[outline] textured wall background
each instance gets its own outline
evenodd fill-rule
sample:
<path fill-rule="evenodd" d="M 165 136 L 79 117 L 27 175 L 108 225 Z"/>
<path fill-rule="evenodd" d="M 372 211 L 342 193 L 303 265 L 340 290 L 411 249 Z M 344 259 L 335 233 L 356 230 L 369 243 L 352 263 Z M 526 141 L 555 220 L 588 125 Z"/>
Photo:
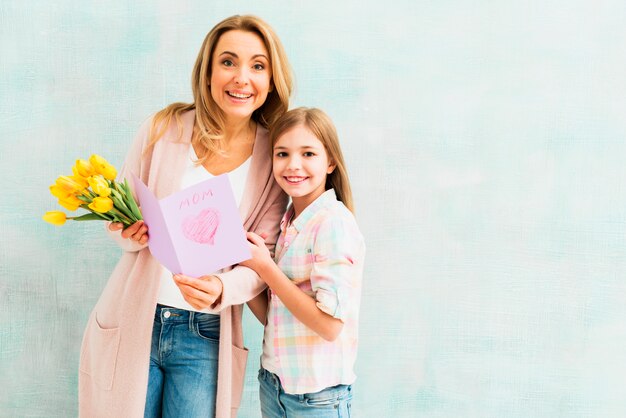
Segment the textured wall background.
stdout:
<path fill-rule="evenodd" d="M 57 207 L 46 187 L 78 158 L 97 151 L 119 166 L 137 126 L 151 113 L 173 101 L 190 100 L 190 72 L 204 34 L 222 18 L 235 13 L 256 13 L 271 23 L 283 40 L 298 78 L 294 105 L 318 105 L 332 115 L 339 129 L 355 189 L 358 214 L 368 245 L 355 411 L 362 417 L 626 417 L 626 167 L 626 4 L 622 1 L 418 1 L 373 2 L 165 1 L 52 2 L 3 0 L 0 4 L 0 152 L 2 156 L 0 214 L 0 417 L 70 417 L 76 414 L 77 367 L 80 342 L 86 319 L 120 253 L 96 223 L 70 224 L 57 230 L 39 220 L 43 212 Z M 241 417 L 259 417 L 256 377 L 262 329 L 248 316 L 245 326 L 252 354 Z"/>

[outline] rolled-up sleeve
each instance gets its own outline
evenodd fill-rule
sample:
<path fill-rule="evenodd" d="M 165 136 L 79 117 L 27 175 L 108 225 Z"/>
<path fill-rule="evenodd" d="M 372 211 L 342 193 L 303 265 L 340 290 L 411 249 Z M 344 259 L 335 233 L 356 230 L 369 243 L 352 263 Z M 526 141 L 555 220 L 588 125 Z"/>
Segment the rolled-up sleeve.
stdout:
<path fill-rule="evenodd" d="M 359 303 L 356 299 L 361 285 L 362 267 L 365 249 L 362 235 L 354 223 L 341 218 L 329 219 L 320 224 L 316 236 L 313 251 L 313 266 L 311 272 L 311 286 L 318 308 L 324 312 L 343 321 L 351 303 Z"/>

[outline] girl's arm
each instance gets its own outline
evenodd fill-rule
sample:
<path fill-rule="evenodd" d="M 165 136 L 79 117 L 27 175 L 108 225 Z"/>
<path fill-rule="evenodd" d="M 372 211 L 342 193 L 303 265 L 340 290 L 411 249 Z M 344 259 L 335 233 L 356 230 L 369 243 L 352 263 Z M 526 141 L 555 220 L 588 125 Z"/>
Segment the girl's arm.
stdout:
<path fill-rule="evenodd" d="M 305 293 L 286 276 L 273 261 L 260 236 L 248 232 L 248 238 L 251 242 L 252 259 L 240 264 L 242 264 L 255 270 L 273 291 L 292 314 L 305 325 L 327 341 L 334 341 L 344 327 L 342 321 L 327 314 L 318 308 L 316 300 Z"/>
<path fill-rule="evenodd" d="M 268 298 L 267 291 L 262 292 L 256 297 L 247 302 L 248 307 L 264 327 L 267 322 L 267 314 Z"/>
<path fill-rule="evenodd" d="M 212 313 L 217 313 L 230 306 L 243 304 L 259 295 L 267 286 L 255 271 L 248 267 L 244 267 L 245 263 L 240 263 L 231 270 L 227 272 L 196 278 L 183 275 L 175 275 L 174 279 L 185 299 L 189 303 L 196 309 L 205 309 Z M 279 232 L 279 224 L 287 202 L 287 195 L 274 183 L 274 192 L 269 199 L 273 202 L 261 219 L 255 230 L 264 235 L 266 240 L 263 245 L 268 251 L 273 251 Z"/>
<path fill-rule="evenodd" d="M 330 341 L 334 341 L 342 330 L 343 326 L 343 322 L 339 319 L 333 317 L 325 313 L 318 308 L 316 300 L 305 293 L 286 276 L 273 261 L 271 263 L 261 268 L 258 272 L 261 277 L 276 294 L 287 308 L 295 317 L 325 340 Z"/>

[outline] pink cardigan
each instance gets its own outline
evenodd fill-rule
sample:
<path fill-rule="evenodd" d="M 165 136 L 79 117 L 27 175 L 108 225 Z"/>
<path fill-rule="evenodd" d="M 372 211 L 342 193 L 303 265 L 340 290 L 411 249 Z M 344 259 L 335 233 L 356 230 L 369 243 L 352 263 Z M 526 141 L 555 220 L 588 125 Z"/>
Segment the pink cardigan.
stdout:
<path fill-rule="evenodd" d="M 147 387 L 152 326 L 159 287 L 160 264 L 151 256 L 147 246 L 120 237 L 120 232 L 109 232 L 125 251 L 114 270 L 89 318 L 82 342 L 79 372 L 79 416 L 85 418 L 143 418 Z M 220 313 L 221 320 L 216 418 L 235 418 L 240 403 L 248 351 L 243 345 L 241 319 L 243 303 L 260 293 L 265 286 L 256 273 L 246 267 L 239 266 L 219 275 L 223 283 L 222 303 L 214 310 Z M 183 115 L 183 134 L 180 140 L 175 122 L 147 155 L 142 155 L 146 147 L 151 120 L 146 121 L 139 131 L 118 178 L 130 178 L 130 172 L 137 174 L 160 199 L 179 190 L 182 172 L 188 156 L 195 111 L 190 111 Z M 288 199 L 272 177 L 268 131 L 258 126 L 249 172 L 240 206 L 245 230 L 268 233 L 267 243 L 275 243 L 279 230 L 279 223 Z"/>

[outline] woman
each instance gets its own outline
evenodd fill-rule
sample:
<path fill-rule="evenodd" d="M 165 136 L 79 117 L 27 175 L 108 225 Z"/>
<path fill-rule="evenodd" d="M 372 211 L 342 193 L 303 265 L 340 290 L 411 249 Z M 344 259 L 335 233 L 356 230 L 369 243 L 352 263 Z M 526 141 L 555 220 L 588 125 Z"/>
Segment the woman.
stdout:
<path fill-rule="evenodd" d="M 241 322 L 242 304 L 262 291 L 264 284 L 253 270 L 240 266 L 198 278 L 176 276 L 176 280 L 151 255 L 147 247 L 148 227 L 140 221 L 124 230 L 118 223 L 109 225 L 110 233 L 124 251 L 89 319 L 82 343 L 79 379 L 79 409 L 81 417 L 236 417 L 242 391 L 247 352 L 243 345 Z M 206 36 L 193 70 L 192 79 L 194 103 L 175 103 L 159 112 L 142 126 L 119 174 L 120 179 L 137 174 L 159 198 L 215 175 L 229 172 L 245 229 L 264 234 L 268 243 L 274 243 L 278 234 L 278 224 L 288 200 L 272 178 L 267 127 L 287 110 L 292 78 L 286 56 L 278 38 L 266 23 L 253 16 L 233 16 L 219 23 Z"/>

